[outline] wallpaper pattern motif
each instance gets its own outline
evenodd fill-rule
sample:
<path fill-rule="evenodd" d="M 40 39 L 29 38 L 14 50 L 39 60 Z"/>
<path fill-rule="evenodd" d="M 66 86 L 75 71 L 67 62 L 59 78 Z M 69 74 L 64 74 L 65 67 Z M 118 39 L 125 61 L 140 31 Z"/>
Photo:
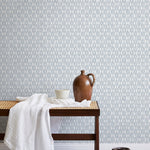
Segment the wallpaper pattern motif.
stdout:
<path fill-rule="evenodd" d="M 100 125 L 100 142 L 105 143 L 131 143 L 146 143 L 150 142 L 150 101 L 149 92 L 150 38 L 150 0 L 135 0 L 131 1 L 119 0 L 101 0 L 103 1 L 95 0 L 67 0 L 19 1 L 0 0 L 0 100 L 14 100 L 16 96 L 29 96 L 34 93 L 46 93 L 50 96 L 54 96 L 54 89 L 71 89 L 70 97 L 73 97 L 72 87 L 72 83 L 75 77 L 80 74 L 80 69 L 85 69 L 86 73 L 93 73 L 96 77 L 96 83 L 94 87 L 92 99 L 97 100 L 101 108 Z M 94 132 L 93 125 L 94 119 L 86 117 L 83 119 L 79 118 L 65 118 L 61 127 L 60 132 L 73 132 L 77 131 L 81 133 L 89 131 Z M 4 130 L 6 122 L 1 120 L 0 122 L 1 130 Z"/>

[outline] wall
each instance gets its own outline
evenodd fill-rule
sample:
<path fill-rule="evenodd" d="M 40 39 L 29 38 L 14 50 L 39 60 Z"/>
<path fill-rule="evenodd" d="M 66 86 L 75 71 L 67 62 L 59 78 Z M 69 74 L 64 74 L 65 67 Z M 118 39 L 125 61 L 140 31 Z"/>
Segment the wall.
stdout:
<path fill-rule="evenodd" d="M 149 66 L 150 62 L 149 58 L 150 44 L 150 1 L 146 0 L 135 0 L 131 1 L 119 0 L 96 0 L 73 0 L 69 1 L 65 0 L 21 1 L 9 1 L 1 0 L 0 3 L 0 90 L 0 100 L 14 100 L 16 96 L 29 96 L 34 93 L 46 93 L 50 96 L 54 96 L 54 89 L 71 89 L 70 97 L 73 97 L 72 90 L 72 83 L 75 77 L 80 74 L 80 69 L 85 69 L 86 73 L 94 73 L 96 77 L 96 83 L 94 87 L 92 99 L 97 100 L 101 108 L 100 127 L 100 143 L 146 143 L 150 142 L 150 115 L 149 108 L 150 104 L 149 97 Z M 61 127 L 60 132 L 73 132 L 77 131 L 81 133 L 93 131 L 93 123 L 94 119 L 86 118 L 82 119 L 80 118 L 65 118 Z M 5 122 L 1 120 L 1 128 L 4 128 Z M 82 126 L 86 123 L 86 127 Z"/>

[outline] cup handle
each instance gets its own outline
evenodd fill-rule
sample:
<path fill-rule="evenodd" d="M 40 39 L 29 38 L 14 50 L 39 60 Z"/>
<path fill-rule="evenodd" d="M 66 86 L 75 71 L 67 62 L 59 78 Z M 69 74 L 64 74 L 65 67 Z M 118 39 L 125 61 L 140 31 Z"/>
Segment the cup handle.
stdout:
<path fill-rule="evenodd" d="M 93 80 L 93 82 L 91 84 L 92 88 L 95 82 L 95 78 L 94 74 L 90 73 L 86 75 L 89 76 L 87 77 L 92 76 Z"/>

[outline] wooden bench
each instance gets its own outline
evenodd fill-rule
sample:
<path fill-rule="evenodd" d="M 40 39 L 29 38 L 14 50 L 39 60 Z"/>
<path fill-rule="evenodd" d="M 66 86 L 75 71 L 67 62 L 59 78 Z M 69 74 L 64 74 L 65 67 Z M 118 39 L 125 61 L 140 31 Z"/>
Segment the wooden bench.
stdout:
<path fill-rule="evenodd" d="M 52 134 L 53 139 L 56 140 L 94 140 L 95 142 L 95 150 L 99 150 L 99 122 L 100 110 L 97 102 L 96 101 L 92 101 L 90 107 L 69 107 L 53 108 L 49 110 L 51 116 L 94 116 L 95 118 L 95 133 L 93 134 Z M 14 105 L 18 103 L 17 101 L 0 101 L 0 116 L 8 116 L 10 108 L 14 106 Z M 4 138 L 4 133 L 0 133 L 0 140 L 3 140 Z"/>

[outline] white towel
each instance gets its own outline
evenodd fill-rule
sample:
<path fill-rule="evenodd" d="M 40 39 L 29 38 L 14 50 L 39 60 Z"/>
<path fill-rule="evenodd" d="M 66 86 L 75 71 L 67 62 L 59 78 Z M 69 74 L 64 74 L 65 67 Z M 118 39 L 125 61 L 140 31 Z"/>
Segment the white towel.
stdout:
<path fill-rule="evenodd" d="M 87 101 L 85 100 L 80 103 L 81 102 L 75 102 L 73 99 L 71 103 L 69 100 L 61 100 L 61 98 L 58 102 L 56 99 L 52 98 L 48 99 L 48 96 L 45 94 L 35 94 L 23 101 L 17 104 L 13 107 L 10 110 L 7 126 L 5 135 L 4 142 L 11 150 L 54 150 L 54 144 L 53 139 L 51 135 L 50 118 L 49 113 L 49 109 L 55 107 L 86 107 L 90 106 L 91 101 Z"/>
<path fill-rule="evenodd" d="M 66 99 L 58 99 L 53 97 L 49 97 L 51 98 L 48 98 L 48 102 L 57 106 L 64 107 L 90 107 L 91 101 L 87 101 L 86 99 L 81 102 L 76 102 L 75 99 L 70 98 Z"/>
<path fill-rule="evenodd" d="M 54 116 L 50 117 L 50 123 L 51 129 L 51 133 L 58 133 L 61 125 L 62 119 L 62 117 L 57 117 L 59 116 L 55 117 Z M 23 101 L 27 100 L 29 97 L 16 97 L 16 101 L 20 102 Z M 48 98 L 49 101 L 51 98 Z M 71 100 L 72 100 L 72 99 L 71 98 Z"/>

